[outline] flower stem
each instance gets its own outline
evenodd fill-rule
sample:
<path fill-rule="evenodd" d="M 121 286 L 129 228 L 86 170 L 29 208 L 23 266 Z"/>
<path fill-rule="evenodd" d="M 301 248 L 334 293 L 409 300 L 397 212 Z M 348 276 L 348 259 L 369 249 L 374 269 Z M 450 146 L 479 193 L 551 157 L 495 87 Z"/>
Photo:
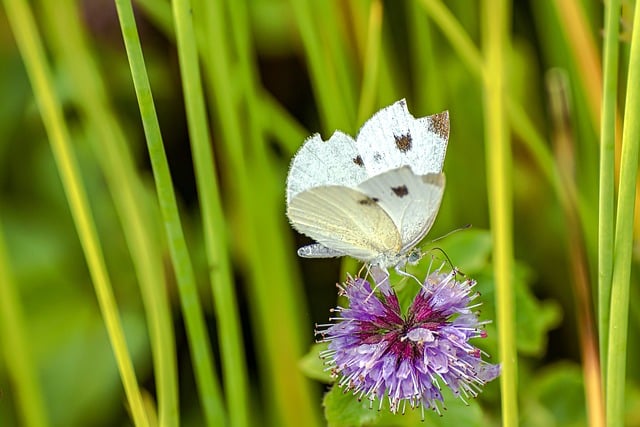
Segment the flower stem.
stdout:
<path fill-rule="evenodd" d="M 502 366 L 502 374 L 500 379 L 502 403 L 502 421 L 504 426 L 514 426 L 518 425 L 517 386 L 517 359 L 515 333 L 515 315 L 513 287 L 513 268 L 512 227 L 511 152 L 508 128 L 505 91 L 507 71 L 505 53 L 509 51 L 509 2 L 505 0 L 498 1 L 484 0 L 483 5 L 483 38 L 485 42 L 485 66 L 484 70 L 485 104 L 485 140 L 487 163 L 489 206 L 494 248 L 494 270 L 496 285 L 496 321 L 498 330 L 499 353 Z"/>
<path fill-rule="evenodd" d="M 638 167 L 638 154 L 640 143 L 640 123 L 637 119 L 640 115 L 640 86 L 636 83 L 640 81 L 640 24 L 640 7 L 636 7 L 631 43 L 623 129 L 619 194 L 617 208 L 616 226 L 614 242 L 614 252 L 609 331 L 606 398 L 606 412 L 609 426 L 624 426 L 625 381 L 630 281 L 633 242 L 633 229 L 636 183 Z"/>

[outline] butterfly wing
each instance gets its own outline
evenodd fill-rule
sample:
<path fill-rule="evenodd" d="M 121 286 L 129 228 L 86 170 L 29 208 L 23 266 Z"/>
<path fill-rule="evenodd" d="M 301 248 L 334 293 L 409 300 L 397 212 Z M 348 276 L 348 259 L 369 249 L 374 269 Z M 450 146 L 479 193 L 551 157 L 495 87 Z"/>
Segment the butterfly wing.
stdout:
<path fill-rule="evenodd" d="M 345 256 L 346 254 L 342 252 L 329 248 L 319 243 L 316 243 L 300 247 L 297 252 L 298 256 L 305 258 L 333 258 Z"/>
<path fill-rule="evenodd" d="M 292 160 L 287 181 L 287 204 L 297 194 L 315 187 L 334 185 L 354 187 L 368 177 L 364 165 L 355 145 L 355 141 L 349 136 L 337 130 L 328 141 L 323 141 L 318 133 L 307 139 Z"/>
<path fill-rule="evenodd" d="M 372 199 L 378 200 L 378 205 L 382 207 L 392 220 L 400 234 L 402 243 L 401 255 L 408 252 L 424 238 L 432 226 L 437 215 L 444 190 L 445 181 L 443 173 L 434 173 L 423 175 L 414 174 L 409 166 L 405 166 L 375 176 L 365 181 L 357 187 Z"/>
<path fill-rule="evenodd" d="M 311 257 L 322 257 L 347 255 L 365 262 L 376 260 L 382 254 L 400 252 L 402 245 L 401 236 L 392 219 L 378 203 L 358 190 L 342 186 L 321 186 L 299 193 L 290 200 L 287 209 L 287 214 L 293 227 L 300 232 L 312 238 L 329 251 L 317 246 L 307 249 L 302 248 L 302 256 Z"/>
<path fill-rule="evenodd" d="M 422 175 L 441 172 L 443 167 L 449 135 L 449 116 L 447 111 L 437 114 L 416 119 L 407 109 L 406 101 L 403 99 L 375 113 L 360 129 L 355 143 L 369 176 L 373 176 L 406 165 L 410 166 L 415 174 Z"/>

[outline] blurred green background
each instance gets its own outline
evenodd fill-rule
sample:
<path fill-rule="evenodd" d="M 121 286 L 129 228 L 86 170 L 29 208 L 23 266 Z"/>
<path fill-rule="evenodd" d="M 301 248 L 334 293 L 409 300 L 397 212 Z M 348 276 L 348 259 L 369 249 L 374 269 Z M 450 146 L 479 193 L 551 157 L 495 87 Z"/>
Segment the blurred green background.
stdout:
<path fill-rule="evenodd" d="M 482 18 L 480 3 L 465 0 L 435 1 L 304 0 L 193 1 L 192 9 L 202 82 L 195 81 L 181 69 L 171 4 L 163 0 L 133 2 L 135 16 L 197 290 L 194 297 L 180 283 L 165 223 L 154 176 L 115 3 L 108 0 L 6 0 L 0 12 L 0 244 L 0 286 L 11 291 L 1 295 L 16 311 L 5 311 L 0 337 L 0 425 L 115 426 L 134 424 L 93 282 L 61 179 L 61 167 L 54 156 L 7 12 L 13 3 L 31 6 L 50 69 L 48 73 L 63 116 L 92 214 L 145 409 L 154 425 L 204 425 L 213 421 L 197 382 L 206 371 L 194 370 L 194 344 L 185 313 L 198 318 L 192 304 L 201 305 L 207 340 L 202 354 L 210 354 L 212 390 L 222 388 L 225 425 L 324 425 L 322 397 L 327 385 L 311 379 L 319 364 L 313 352 L 299 363 L 314 342 L 314 323 L 325 323 L 336 300 L 335 283 L 359 267 L 336 260 L 299 260 L 295 249 L 308 241 L 289 228 L 284 211 L 284 188 L 289 161 L 306 137 L 318 131 L 326 140 L 336 128 L 355 135 L 365 119 L 379 109 L 403 97 L 416 118 L 449 109 L 451 130 L 446 162 L 447 190 L 431 238 L 469 223 L 474 226 L 441 242 L 453 262 L 478 280 L 483 296 L 482 319 L 495 319 L 486 163 L 492 141 L 485 138 L 482 68 Z M 593 311 L 597 271 L 598 189 L 603 2 L 593 0 L 514 2 L 511 9 L 506 91 L 511 140 L 516 306 L 521 426 L 576 426 L 587 425 L 579 339 L 586 326 L 577 316 L 572 265 L 582 262 L 576 246 L 583 251 Z M 640 425 L 637 378 L 639 306 L 630 304 L 627 425 Z M 500 403 L 497 380 L 470 409 L 461 408 L 466 425 L 499 425 Z M 211 138 L 203 143 L 214 151 L 196 151 L 183 100 L 188 85 L 205 99 L 206 115 L 193 118 Z M 633 1 L 622 1 L 619 92 L 624 94 Z M 575 192 L 575 218 L 565 209 L 557 171 L 569 172 Z M 366 422 L 383 425 L 413 425 L 416 417 L 392 417 Z M 216 167 L 197 185 L 193 165 L 199 160 Z M 483 346 L 497 361 L 495 322 L 487 327 L 490 337 Z M 451 403 L 450 414 L 426 421 L 438 425 L 458 419 L 457 403 Z M 230 336 L 241 337 L 235 353 L 224 353 Z M 559 92 L 565 101 L 559 115 L 551 103 Z M 229 372 L 239 373 L 240 384 L 229 378 Z M 637 286 L 631 286 L 632 302 L 638 298 Z M 142 238 L 147 251 L 135 252 Z"/>

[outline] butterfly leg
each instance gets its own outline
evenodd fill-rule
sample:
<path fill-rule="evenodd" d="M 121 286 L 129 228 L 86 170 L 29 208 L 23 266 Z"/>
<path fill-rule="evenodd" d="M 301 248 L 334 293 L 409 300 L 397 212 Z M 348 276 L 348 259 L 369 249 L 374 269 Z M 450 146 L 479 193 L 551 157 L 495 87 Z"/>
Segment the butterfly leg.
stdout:
<path fill-rule="evenodd" d="M 402 276 L 414 279 L 420 286 L 423 286 L 423 284 L 418 278 L 411 274 L 401 268 L 401 264 L 399 262 L 394 268 L 397 273 Z M 406 264 L 402 265 L 406 267 Z"/>

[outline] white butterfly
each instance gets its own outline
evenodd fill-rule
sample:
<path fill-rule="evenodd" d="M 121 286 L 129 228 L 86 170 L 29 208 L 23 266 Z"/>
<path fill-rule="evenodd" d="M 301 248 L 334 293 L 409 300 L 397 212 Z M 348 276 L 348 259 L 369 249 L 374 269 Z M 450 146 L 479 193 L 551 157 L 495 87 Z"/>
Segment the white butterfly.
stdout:
<path fill-rule="evenodd" d="M 317 134 L 308 138 L 292 160 L 287 181 L 287 214 L 293 228 L 319 242 L 298 249 L 298 256 L 310 258 L 338 257 L 347 255 L 369 264 L 383 268 L 396 267 L 414 259 L 416 245 L 424 238 L 433 224 L 443 195 L 445 180 L 442 172 L 449 132 L 448 112 L 416 119 L 409 113 L 404 99 L 377 112 L 362 126 L 356 140 L 337 130 L 327 142 Z"/>

